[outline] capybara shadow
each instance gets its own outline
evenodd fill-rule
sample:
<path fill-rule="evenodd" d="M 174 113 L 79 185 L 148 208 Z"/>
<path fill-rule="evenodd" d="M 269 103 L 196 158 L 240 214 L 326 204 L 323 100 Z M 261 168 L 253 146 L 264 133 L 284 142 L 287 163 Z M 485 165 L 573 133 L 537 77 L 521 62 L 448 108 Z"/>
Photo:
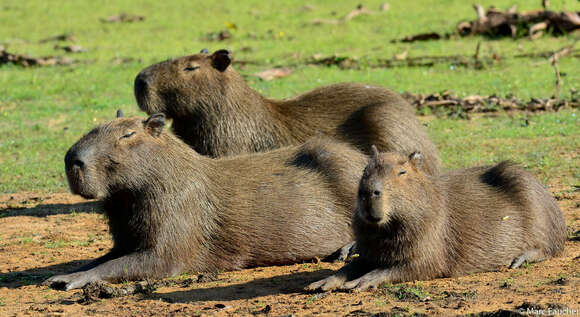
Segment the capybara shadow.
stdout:
<path fill-rule="evenodd" d="M 13 289 L 29 285 L 36 285 L 42 282 L 52 275 L 66 272 L 85 264 L 90 263 L 89 259 L 85 260 L 76 260 L 65 263 L 63 263 L 42 267 L 34 268 L 26 270 L 3 273 L 0 273 L 0 287 L 4 287 Z"/>
<path fill-rule="evenodd" d="M 2 217 L 29 216 L 34 217 L 44 217 L 52 215 L 79 213 L 102 213 L 103 211 L 101 203 L 96 201 L 86 201 L 88 202 L 74 203 L 39 204 L 31 207 L 22 206 L 24 207 L 11 207 L 0 209 L 0 213 L 3 213 Z"/>
<path fill-rule="evenodd" d="M 329 138 L 319 137 L 311 139 L 299 146 L 290 146 L 264 153 L 255 153 L 217 159 L 200 155 L 173 134 L 164 131 L 165 119 L 164 114 L 155 114 L 147 118 L 118 118 L 93 129 L 70 148 L 65 157 L 65 168 L 71 191 L 83 197 L 102 201 L 114 245 L 109 253 L 71 274 L 52 277 L 45 283 L 66 289 L 77 288 L 97 280 L 115 281 L 166 277 L 186 271 L 206 272 L 235 270 L 249 267 L 290 264 L 328 256 L 353 241 L 351 223 L 359 180 L 368 160 L 367 156 L 349 145 Z"/>
<path fill-rule="evenodd" d="M 149 115 L 160 112 L 173 119 L 172 130 L 200 154 L 217 157 L 256 152 L 263 152 L 291 145 L 299 145 L 311 137 L 319 135 L 329 136 L 348 143 L 368 154 L 373 143 L 382 151 L 397 151 L 408 154 L 419 149 L 427 159 L 424 170 L 432 174 L 438 174 L 440 163 L 439 154 L 422 125 L 416 118 L 414 108 L 397 93 L 382 87 L 356 83 L 342 83 L 321 87 L 289 99 L 277 100 L 266 98 L 247 84 L 241 75 L 233 69 L 228 51 L 218 50 L 212 54 L 204 53 L 173 59 L 150 66 L 141 71 L 135 79 L 134 90 L 138 106 Z"/>
<path fill-rule="evenodd" d="M 357 204 L 353 225 L 359 257 L 328 278 L 311 284 L 306 290 L 356 289 L 360 290 L 377 286 L 383 282 L 394 283 L 443 277 L 453 277 L 478 272 L 495 271 L 503 267 L 517 268 L 525 262 L 538 262 L 558 255 L 563 251 L 566 238 L 566 228 L 563 215 L 551 194 L 529 173 L 509 161 L 492 166 L 476 167 L 456 170 L 437 176 L 430 176 L 421 170 L 423 158 L 420 153 L 415 152 L 408 156 L 393 152 L 380 154 L 375 149 L 374 154 L 364 172 L 359 186 Z"/>
<path fill-rule="evenodd" d="M 256 278 L 246 283 L 204 288 L 197 288 L 160 294 L 154 293 L 150 296 L 153 298 L 159 298 L 174 303 L 186 303 L 202 301 L 228 301 L 244 299 L 249 299 L 272 295 L 299 293 L 310 282 L 324 277 L 331 273 L 330 269 L 316 270 L 318 271 L 294 273 L 264 278 Z"/>

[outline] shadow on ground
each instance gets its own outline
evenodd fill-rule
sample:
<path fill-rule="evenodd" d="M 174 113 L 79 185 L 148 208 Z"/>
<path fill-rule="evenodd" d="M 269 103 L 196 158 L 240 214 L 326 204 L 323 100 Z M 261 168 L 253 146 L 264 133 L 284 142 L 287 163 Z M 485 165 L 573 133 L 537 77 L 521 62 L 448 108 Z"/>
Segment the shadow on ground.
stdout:
<path fill-rule="evenodd" d="M 102 213 L 101 203 L 96 201 L 87 201 L 89 202 L 72 203 L 38 204 L 38 205 L 29 207 L 25 205 L 7 206 L 9 207 L 0 209 L 0 218 L 7 217 L 23 216 L 44 217 L 51 215 L 79 213 Z"/>
<path fill-rule="evenodd" d="M 241 284 L 236 284 L 224 286 L 194 289 L 164 293 L 152 293 L 151 297 L 173 303 L 188 303 L 198 301 L 227 301 L 243 299 L 250 299 L 264 296 L 295 293 L 302 293 L 304 287 L 313 282 L 329 276 L 333 271 L 324 269 L 311 272 L 305 272 L 295 273 L 265 278 L 260 278 Z"/>
<path fill-rule="evenodd" d="M 12 289 L 30 285 L 38 285 L 51 276 L 56 274 L 60 274 L 72 271 L 75 269 L 84 265 L 91 261 L 91 259 L 85 260 L 77 260 L 65 263 L 58 264 L 45 267 L 35 268 L 16 272 L 0 273 L 0 288 L 4 287 Z"/>

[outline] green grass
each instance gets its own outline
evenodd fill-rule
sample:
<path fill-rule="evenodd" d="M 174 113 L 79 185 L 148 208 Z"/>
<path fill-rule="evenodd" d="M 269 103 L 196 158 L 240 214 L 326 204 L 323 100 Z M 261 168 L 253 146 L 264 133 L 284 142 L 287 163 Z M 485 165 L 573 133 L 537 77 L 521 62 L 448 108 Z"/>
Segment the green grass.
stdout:
<path fill-rule="evenodd" d="M 475 37 L 445 41 L 406 43 L 390 43 L 391 39 L 428 31 L 451 32 L 459 20 L 475 18 L 470 2 L 446 0 L 435 6 L 430 0 L 391 2 L 389 11 L 358 17 L 342 25 L 309 25 L 313 19 L 336 19 L 353 10 L 360 1 L 269 1 L 175 1 L 171 2 L 118 0 L 95 3 L 90 1 L 26 1 L 4 0 L 0 8 L 0 43 L 11 52 L 34 56 L 65 55 L 53 49 L 54 42 L 39 44 L 38 40 L 71 31 L 80 45 L 90 51 L 69 56 L 81 62 L 73 66 L 26 68 L 9 65 L 0 66 L 0 194 L 22 191 L 63 191 L 67 188 L 63 170 L 63 154 L 79 137 L 97 123 L 113 118 L 115 109 L 122 108 L 127 115 L 141 115 L 134 101 L 132 86 L 135 75 L 147 65 L 172 57 L 194 53 L 205 47 L 211 50 L 226 48 L 233 52 L 235 59 L 253 61 L 260 64 L 237 68 L 247 77 L 251 86 L 268 96 L 280 98 L 288 97 L 324 84 L 347 81 L 376 83 L 397 91 L 430 92 L 451 89 L 461 96 L 476 94 L 513 94 L 521 98 L 548 97 L 554 93 L 554 74 L 551 66 L 543 59 L 505 59 L 482 70 L 452 67 L 448 64 L 440 64 L 430 68 L 371 68 L 363 66 L 356 70 L 304 65 L 300 62 L 317 53 L 324 55 L 337 54 L 356 57 L 369 62 L 406 51 L 412 56 L 431 55 L 472 55 L 479 40 L 482 44 L 480 54 L 484 58 L 495 52 L 503 57 L 525 52 L 556 50 L 577 40 L 578 36 L 553 37 L 545 36 L 537 41 L 504 39 L 497 40 Z M 549 182 L 554 176 L 570 184 L 579 182 L 578 157 L 580 123 L 575 112 L 568 110 L 561 113 L 532 116 L 530 126 L 522 128 L 519 120 L 501 116 L 495 119 L 480 118 L 469 121 L 438 119 L 429 121 L 429 129 L 448 167 L 457 167 L 494 162 L 507 158 L 520 162 Z M 567 97 L 571 88 L 580 88 L 579 58 L 567 57 L 560 61 L 559 68 L 564 74 L 561 95 Z M 292 65 L 293 74 L 280 80 L 263 82 L 250 75 L 267 68 Z M 145 21 L 129 24 L 102 24 L 99 19 L 122 12 L 146 16 Z M 206 42 L 205 33 L 223 30 L 227 24 L 236 24 L 232 39 L 222 42 Z M 552 1 L 552 9 L 580 11 L 580 1 Z M 514 4 L 507 0 L 488 0 L 479 2 L 486 7 L 492 4 L 504 9 Z M 519 10 L 539 8 L 539 0 L 519 2 Z M 365 1 L 363 5 L 376 12 L 381 1 Z M 118 65 L 112 61 L 117 58 L 134 58 L 133 62 Z M 301 9 L 306 3 L 314 7 L 310 11 Z"/>
<path fill-rule="evenodd" d="M 501 113 L 498 117 L 481 117 L 472 120 L 434 119 L 428 121 L 428 129 L 434 141 L 439 147 L 444 164 L 447 168 L 460 168 L 478 165 L 498 163 L 504 160 L 511 160 L 520 164 L 531 171 L 542 181 L 548 183 L 555 181 L 567 186 L 577 184 L 580 177 L 580 164 L 578 164 L 580 144 L 580 115 L 577 111 L 568 110 L 555 113 L 547 113 L 527 116 L 522 113 L 510 116 Z"/>

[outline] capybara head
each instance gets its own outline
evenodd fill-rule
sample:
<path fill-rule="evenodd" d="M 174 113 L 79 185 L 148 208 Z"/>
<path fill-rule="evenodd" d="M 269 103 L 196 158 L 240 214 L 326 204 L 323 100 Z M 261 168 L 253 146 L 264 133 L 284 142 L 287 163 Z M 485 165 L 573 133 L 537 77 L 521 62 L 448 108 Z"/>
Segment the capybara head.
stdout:
<path fill-rule="evenodd" d="M 122 111 L 117 111 L 117 119 L 98 126 L 84 136 L 69 149 L 65 156 L 65 169 L 69 185 L 72 193 L 80 195 L 86 198 L 104 198 L 117 189 L 130 187 L 148 183 L 146 170 L 140 168 L 145 164 L 145 160 L 150 160 L 156 143 L 160 143 L 160 136 L 165 123 L 165 115 L 156 113 L 145 120 L 141 118 L 122 118 Z"/>
<path fill-rule="evenodd" d="M 401 210 L 409 210 L 405 206 L 413 203 L 414 193 L 418 190 L 421 185 L 423 176 L 421 171 L 422 157 L 419 152 L 414 152 L 407 157 L 397 152 L 379 153 L 376 147 L 373 144 L 371 158 L 364 172 L 359 186 L 356 215 L 367 223 L 372 224 L 381 225 L 388 222 L 393 217 L 398 216 L 397 212 Z"/>
<path fill-rule="evenodd" d="M 221 49 L 210 55 L 205 48 L 198 54 L 173 59 L 149 66 L 140 72 L 137 76 L 134 83 L 134 91 L 139 107 L 149 114 L 164 112 L 169 117 L 174 117 L 180 115 L 190 115 L 182 111 L 195 111 L 182 105 L 194 103 L 204 104 L 204 100 L 212 99 L 223 93 L 224 88 L 229 79 L 228 73 L 232 73 L 230 65 L 231 59 L 228 51 Z"/>

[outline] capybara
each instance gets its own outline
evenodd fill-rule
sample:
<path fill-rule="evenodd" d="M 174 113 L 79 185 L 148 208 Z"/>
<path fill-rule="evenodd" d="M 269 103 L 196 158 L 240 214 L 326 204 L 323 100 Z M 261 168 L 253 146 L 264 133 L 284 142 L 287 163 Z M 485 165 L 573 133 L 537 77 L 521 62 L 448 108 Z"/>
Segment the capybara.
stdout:
<path fill-rule="evenodd" d="M 423 159 L 419 153 L 413 153 L 408 157 L 399 153 L 382 153 L 375 152 L 364 172 L 360 183 L 353 225 L 359 257 L 328 278 L 311 284 L 306 290 L 356 289 L 361 290 L 376 286 L 382 282 L 395 283 L 399 282 L 457 276 L 476 272 L 493 271 L 505 266 L 518 267 L 524 262 L 541 261 L 556 255 L 563 250 L 565 239 L 565 225 L 563 216 L 553 197 L 532 175 L 509 162 L 503 162 L 494 166 L 477 167 L 457 170 L 434 177 L 424 174 L 421 165 Z"/>
<path fill-rule="evenodd" d="M 187 270 L 197 272 L 240 269 L 246 267 L 284 264 L 325 257 L 353 240 L 351 225 L 359 180 L 369 158 L 355 148 L 328 138 L 316 137 L 299 146 L 286 147 L 269 152 L 215 159 L 200 155 L 172 134 L 164 131 L 165 118 L 163 114 L 155 114 L 147 118 L 119 118 L 94 128 L 69 149 L 65 157 L 65 169 L 71 191 L 86 198 L 95 198 L 102 201 L 114 243 L 111 251 L 75 273 L 51 277 L 44 283 L 67 289 L 78 288 L 92 281 L 100 280 L 117 281 L 170 276 Z"/>
<path fill-rule="evenodd" d="M 202 53 L 170 60 L 153 65 L 141 71 L 135 79 L 134 88 L 136 99 L 140 108 L 149 114 L 161 112 L 173 120 L 172 127 L 173 131 L 200 154 L 216 157 L 245 153 L 262 152 L 290 145 L 299 145 L 312 136 L 321 135 L 330 136 L 351 144 L 368 154 L 373 143 L 382 151 L 397 151 L 408 154 L 419 149 L 426 158 L 425 171 L 434 174 L 438 174 L 440 163 L 439 154 L 416 116 L 413 107 L 396 93 L 381 87 L 352 83 L 335 84 L 316 89 L 288 100 L 275 100 L 267 98 L 248 86 L 242 76 L 233 69 L 228 51 L 220 50 L 212 54 Z"/>

